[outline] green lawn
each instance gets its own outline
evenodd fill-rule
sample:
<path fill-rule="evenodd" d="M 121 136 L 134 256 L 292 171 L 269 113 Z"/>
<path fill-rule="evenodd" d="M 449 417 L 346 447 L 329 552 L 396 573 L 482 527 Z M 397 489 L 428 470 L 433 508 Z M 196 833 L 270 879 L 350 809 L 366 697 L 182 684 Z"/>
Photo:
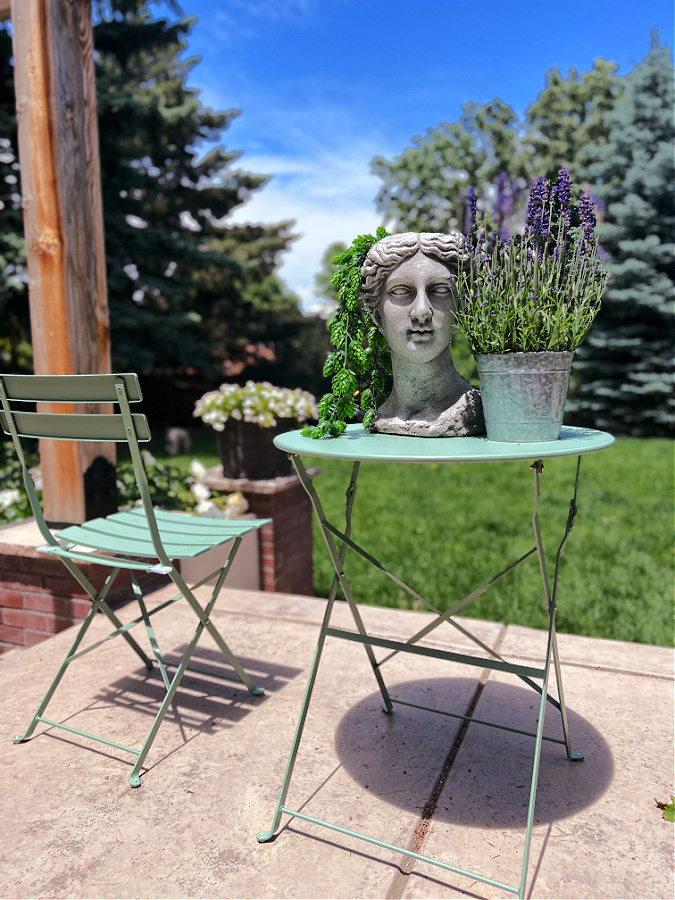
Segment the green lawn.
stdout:
<path fill-rule="evenodd" d="M 673 644 L 673 444 L 666 440 L 621 439 L 610 449 L 582 460 L 578 515 L 563 556 L 558 597 L 557 627 L 563 632 L 663 645 Z M 533 474 L 526 463 L 443 465 L 370 464 L 361 466 L 353 519 L 352 538 L 434 605 L 443 610 L 491 578 L 533 546 L 530 524 Z M 465 611 L 470 616 L 542 628 L 548 625 L 536 557 L 532 557 L 494 586 Z M 547 461 L 541 481 L 540 519 L 550 572 L 564 529 L 573 488 L 576 459 Z M 420 605 L 396 584 L 350 551 L 346 570 L 358 602 L 406 608 Z M 323 459 L 317 484 L 329 521 L 343 523 L 344 495 L 352 464 Z M 317 595 L 326 595 L 330 587 L 331 571 L 321 534 L 315 527 L 315 586 Z"/>
<path fill-rule="evenodd" d="M 624 438 L 605 451 L 587 456 L 582 460 L 578 515 L 563 558 L 558 597 L 558 629 L 565 632 L 663 645 L 673 645 L 673 442 Z M 441 465 L 371 464 L 361 466 L 351 536 L 404 581 L 442 610 L 484 583 L 533 546 L 530 524 L 533 474 L 526 463 Z M 467 615 L 542 628 L 548 624 L 535 556 L 497 584 L 465 611 Z M 576 459 L 547 461 L 542 478 L 541 526 L 550 570 L 563 533 L 572 492 Z M 349 551 L 346 569 L 358 602 L 405 608 L 417 603 L 396 584 Z M 305 460 L 308 465 L 320 464 L 321 472 L 316 484 L 329 519 L 342 528 L 345 492 L 351 471 L 350 462 Z M 327 596 L 331 581 L 331 570 L 322 536 L 315 524 L 315 589 L 318 596 Z M 213 433 L 196 436 L 194 452 L 206 466 L 217 464 Z M 174 459 L 186 469 L 190 456 Z M 159 442 L 150 449 L 163 456 Z"/>

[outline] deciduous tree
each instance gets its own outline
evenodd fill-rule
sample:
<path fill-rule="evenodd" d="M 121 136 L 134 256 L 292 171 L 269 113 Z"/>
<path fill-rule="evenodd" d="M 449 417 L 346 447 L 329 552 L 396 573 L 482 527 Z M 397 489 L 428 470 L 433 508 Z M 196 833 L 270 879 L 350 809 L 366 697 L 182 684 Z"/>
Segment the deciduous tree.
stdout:
<path fill-rule="evenodd" d="M 553 184 L 562 166 L 565 166 L 574 184 L 582 184 L 586 179 L 589 165 L 593 162 L 599 146 L 606 144 L 609 138 L 609 126 L 606 116 L 623 92 L 624 79 L 616 75 L 618 64 L 602 59 L 596 59 L 591 70 L 580 74 L 574 66 L 564 78 L 557 66 L 545 74 L 545 86 L 537 98 L 527 109 L 524 141 L 528 148 L 538 177 L 547 177 Z"/>
<path fill-rule="evenodd" d="M 372 171 L 384 181 L 376 199 L 377 207 L 393 231 L 419 231 L 444 232 L 464 229 L 467 191 L 471 185 L 475 188 L 481 203 L 491 209 L 497 196 L 497 179 L 502 175 L 502 194 L 509 194 L 512 205 L 516 205 L 520 194 L 527 184 L 529 169 L 519 138 L 517 114 L 498 98 L 486 104 L 466 103 L 458 121 L 441 123 L 437 128 L 428 128 L 425 136 L 416 136 L 402 154 L 392 160 L 376 157 L 372 163 Z"/>

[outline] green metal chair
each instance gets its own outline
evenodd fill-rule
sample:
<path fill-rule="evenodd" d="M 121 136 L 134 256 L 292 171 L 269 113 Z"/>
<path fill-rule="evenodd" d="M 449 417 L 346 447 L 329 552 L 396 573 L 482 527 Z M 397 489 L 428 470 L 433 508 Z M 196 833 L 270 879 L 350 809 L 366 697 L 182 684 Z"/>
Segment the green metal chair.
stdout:
<path fill-rule="evenodd" d="M 252 695 L 264 695 L 264 689 L 256 687 L 209 618 L 244 535 L 269 523 L 270 519 L 234 521 L 206 519 L 153 509 L 139 443 L 151 440 L 146 416 L 131 412 L 130 404 L 143 399 L 136 374 L 109 375 L 40 376 L 0 375 L 0 423 L 5 433 L 10 435 L 22 466 L 24 482 L 35 518 L 46 545 L 36 549 L 58 557 L 91 598 L 92 606 L 25 733 L 12 739 L 18 743 L 28 741 L 39 722 L 121 749 L 137 756 L 129 779 L 133 788 L 140 785 L 140 771 L 204 630 L 208 632 L 236 674 L 231 678 L 244 684 Z M 120 635 L 150 671 L 153 661 L 130 634 L 130 629 L 144 623 L 152 654 L 162 676 L 166 694 L 140 751 L 45 718 L 44 713 L 67 668 L 75 659 Z M 47 526 L 32 478 L 26 466 L 20 438 L 43 438 L 128 444 L 143 506 L 56 530 L 53 534 Z M 192 608 L 199 622 L 173 677 L 168 674 L 169 665 L 162 658 L 149 617 L 184 598 Z M 175 562 L 189 559 L 229 542 L 233 543 L 226 562 L 190 589 L 182 578 Z M 133 589 L 141 614 L 124 626 L 105 600 L 121 570 L 130 570 Z M 180 593 L 149 611 L 136 574 L 141 571 L 169 575 Z M 74 404 L 117 404 L 119 413 L 35 412 L 25 410 L 25 403 Z M 116 629 L 106 638 L 80 650 L 82 642 L 94 618 L 100 611 Z M 80 569 L 77 562 L 93 563 L 110 569 L 102 588 L 98 592 Z M 203 608 L 192 591 L 216 576 L 216 581 L 210 598 Z"/>

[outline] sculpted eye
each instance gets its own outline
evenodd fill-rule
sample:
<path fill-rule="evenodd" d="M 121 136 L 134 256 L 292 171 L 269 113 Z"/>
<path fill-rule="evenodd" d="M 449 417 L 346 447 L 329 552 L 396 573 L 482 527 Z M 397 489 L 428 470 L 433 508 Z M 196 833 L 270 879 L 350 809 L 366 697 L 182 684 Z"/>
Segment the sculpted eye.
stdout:
<path fill-rule="evenodd" d="M 435 294 L 449 294 L 452 290 L 450 285 L 446 283 L 442 283 L 431 286 L 431 291 Z"/>
<path fill-rule="evenodd" d="M 410 295 L 411 289 L 406 285 L 396 285 L 389 290 L 389 294 L 396 297 L 404 297 Z"/>

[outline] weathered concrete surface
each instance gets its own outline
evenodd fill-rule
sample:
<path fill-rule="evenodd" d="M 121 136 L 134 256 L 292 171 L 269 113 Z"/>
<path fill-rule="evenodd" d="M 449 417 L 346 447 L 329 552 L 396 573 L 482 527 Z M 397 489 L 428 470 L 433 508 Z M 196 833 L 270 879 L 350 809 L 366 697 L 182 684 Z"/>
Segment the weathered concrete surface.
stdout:
<path fill-rule="evenodd" d="M 285 816 L 276 841 L 260 846 L 255 833 L 270 826 L 326 601 L 311 598 L 229 590 L 212 619 L 267 696 L 253 697 L 236 685 L 189 673 L 148 757 L 141 789 L 128 787 L 129 755 L 41 725 L 30 742 L 13 746 L 10 738 L 23 730 L 75 632 L 71 629 L 31 649 L 13 651 L 0 658 L 0 764 L 2 768 L 0 896 L 7 898 L 350 898 L 500 896 L 496 890 L 427 864 L 406 865 L 405 857 Z M 362 646 L 328 638 L 287 806 L 402 847 L 412 847 L 421 815 L 436 787 L 438 803 L 420 851 L 511 884 L 518 884 L 532 739 L 475 725 L 469 727 L 450 766 L 462 721 L 397 705 L 391 718 L 382 713 L 376 684 Z M 583 763 L 569 762 L 559 744 L 545 744 L 528 883 L 530 897 L 581 898 L 665 898 L 673 895 L 673 826 L 663 820 L 653 801 L 669 798 L 672 787 L 673 658 L 671 650 L 562 636 L 560 642 L 573 743 L 587 755 Z M 117 640 L 74 663 L 47 711 L 50 718 L 106 735 L 130 746 L 140 746 L 162 693 L 157 673 L 147 674 L 134 655 Z M 399 654 L 382 670 L 395 697 L 464 714 L 477 696 L 476 716 L 532 729 L 537 697 L 515 678 L 467 666 Z M 462 619 L 488 645 L 528 662 L 541 657 L 546 638 L 541 632 Z M 361 607 L 369 629 L 383 637 L 406 638 L 431 618 L 427 614 Z M 189 640 L 195 616 L 178 604 L 155 618 L 160 646 L 177 651 Z M 472 647 L 460 633 L 446 625 L 434 633 L 440 646 L 466 653 Z M 198 649 L 201 664 L 215 671 L 222 667 L 207 635 Z M 341 603 L 333 620 L 349 627 L 348 609 Z M 110 630 L 101 616 L 94 625 L 97 638 Z M 545 721 L 554 736 L 558 725 L 552 707 Z"/>

